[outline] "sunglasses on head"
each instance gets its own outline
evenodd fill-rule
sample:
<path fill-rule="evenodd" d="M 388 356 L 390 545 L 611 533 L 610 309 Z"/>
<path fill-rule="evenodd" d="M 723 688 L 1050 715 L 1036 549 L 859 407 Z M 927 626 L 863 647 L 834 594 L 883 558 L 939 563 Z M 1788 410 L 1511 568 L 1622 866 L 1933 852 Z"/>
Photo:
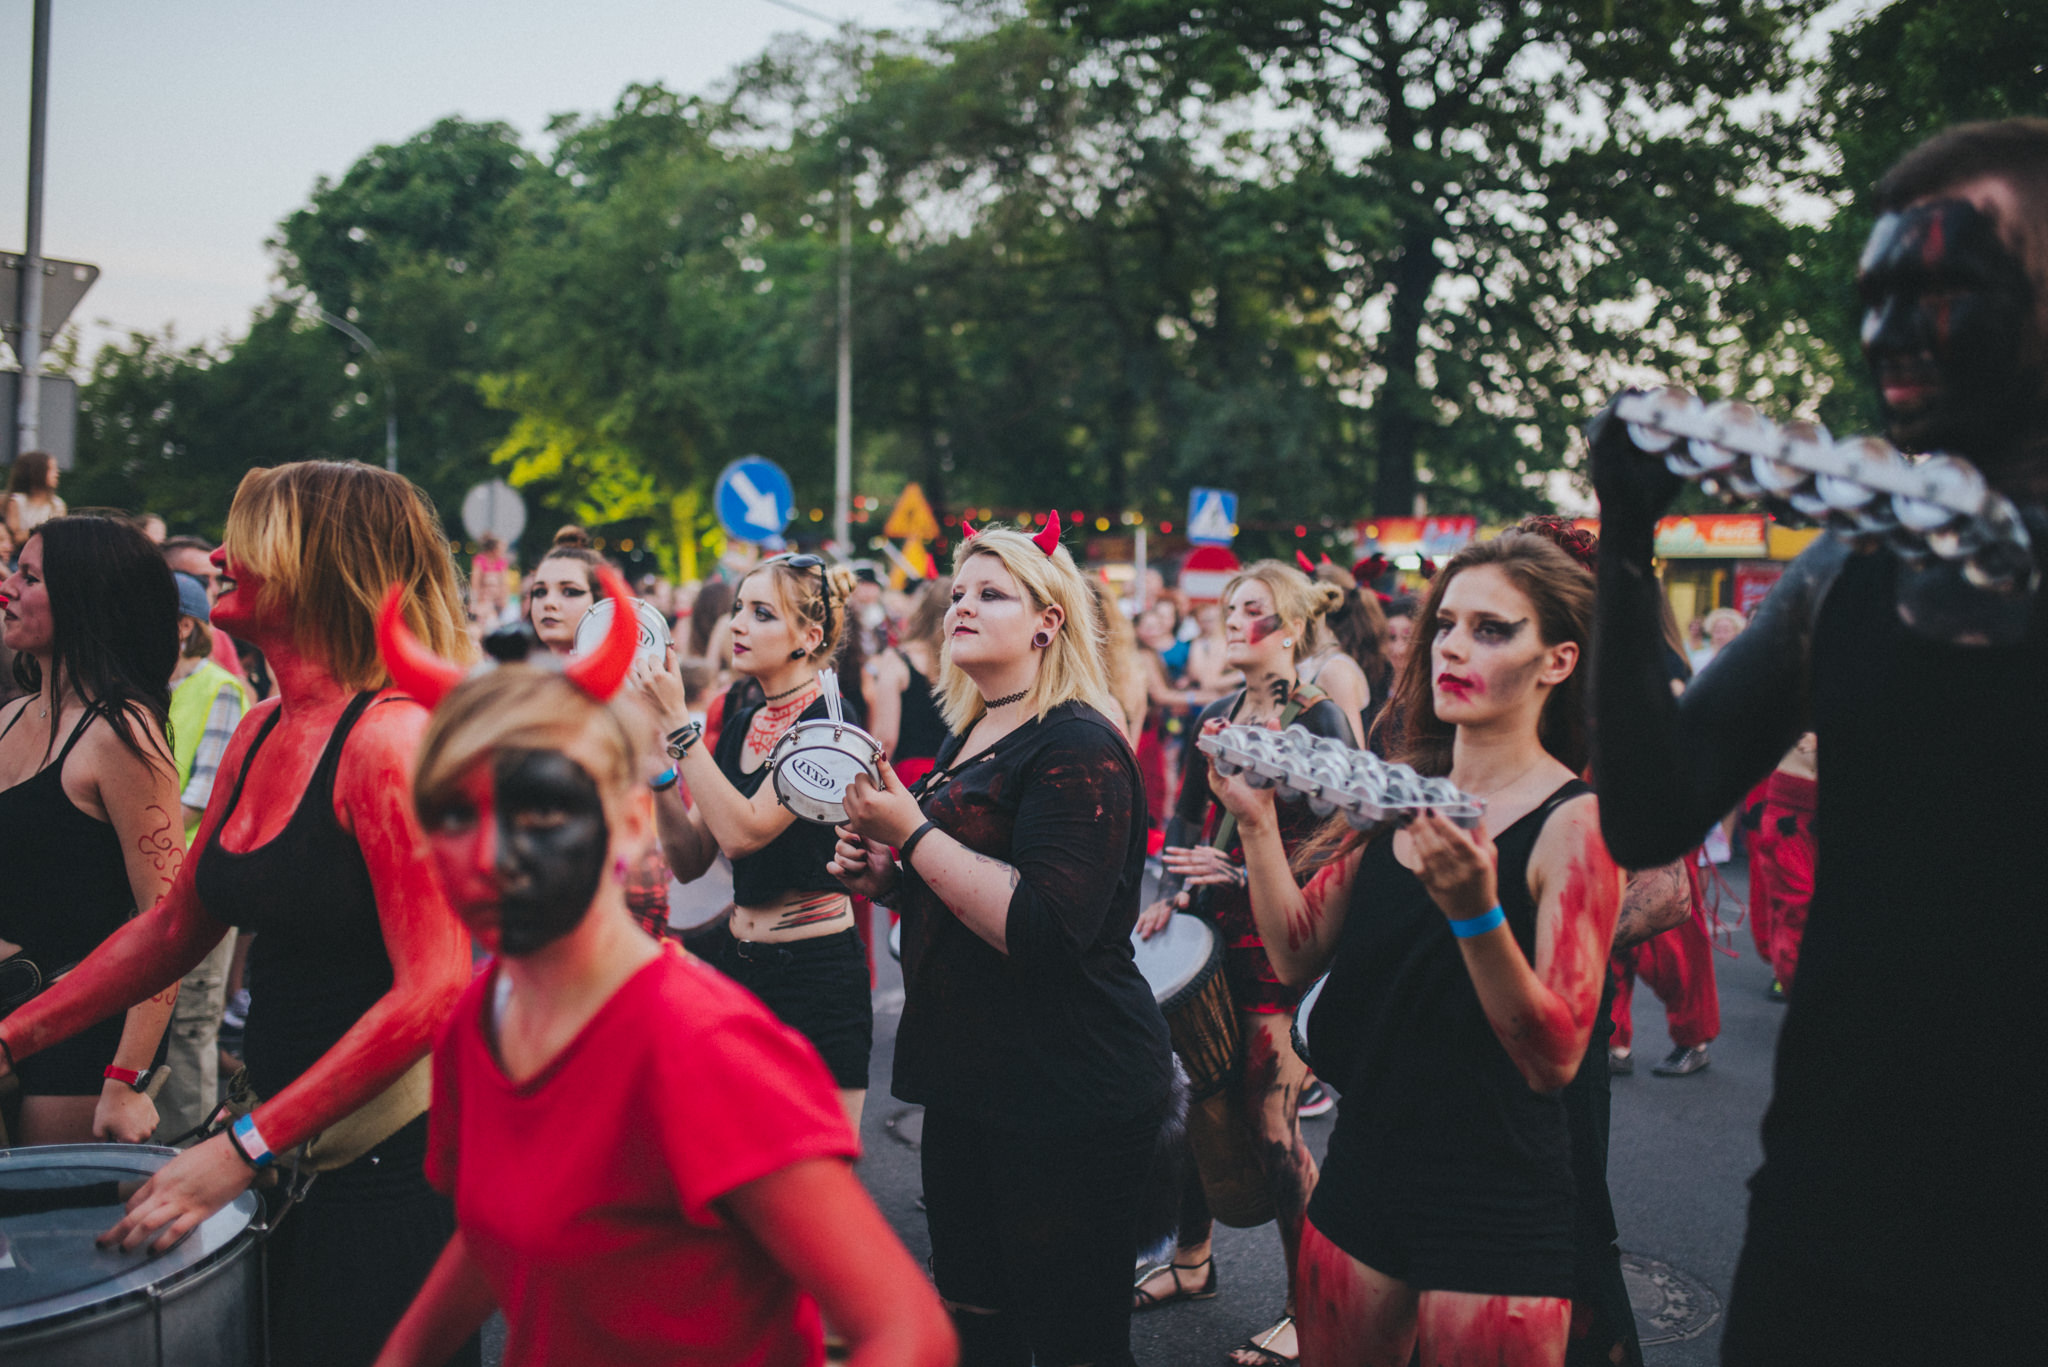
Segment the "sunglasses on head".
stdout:
<path fill-rule="evenodd" d="M 819 574 L 821 599 L 825 614 L 823 627 L 825 639 L 829 641 L 833 633 L 833 617 L 826 563 L 821 557 L 811 554 L 786 553 L 772 557 L 764 563 L 780 563 L 794 570 L 803 571 L 816 568 Z"/>

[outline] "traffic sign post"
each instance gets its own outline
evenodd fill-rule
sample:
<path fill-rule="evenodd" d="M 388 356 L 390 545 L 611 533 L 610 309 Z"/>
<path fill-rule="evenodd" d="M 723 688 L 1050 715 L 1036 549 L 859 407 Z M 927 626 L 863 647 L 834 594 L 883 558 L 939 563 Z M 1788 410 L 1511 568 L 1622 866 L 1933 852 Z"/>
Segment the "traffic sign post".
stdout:
<path fill-rule="evenodd" d="M 793 484 L 779 466 L 761 456 L 749 455 L 733 462 L 722 471 L 715 487 L 714 502 L 717 517 L 729 538 L 757 544 L 780 536 L 794 514 Z"/>
<path fill-rule="evenodd" d="M 1190 543 L 1198 545 L 1229 546 L 1236 536 L 1238 498 L 1235 492 L 1212 488 L 1196 487 L 1191 490 L 1186 535 Z"/>
<path fill-rule="evenodd" d="M 501 480 L 492 480 L 472 486 L 465 495 L 461 507 L 463 524 L 471 539 L 480 541 L 487 535 L 493 535 L 508 548 L 517 542 L 527 524 L 527 513 L 523 499 L 510 485 Z"/>

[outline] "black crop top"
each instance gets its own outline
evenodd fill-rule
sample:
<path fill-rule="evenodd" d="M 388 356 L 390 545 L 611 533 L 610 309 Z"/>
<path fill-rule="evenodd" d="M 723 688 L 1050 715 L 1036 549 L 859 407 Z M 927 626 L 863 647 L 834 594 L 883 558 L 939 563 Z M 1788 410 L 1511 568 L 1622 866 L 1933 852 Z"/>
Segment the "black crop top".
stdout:
<path fill-rule="evenodd" d="M 843 885 L 825 869 L 834 854 L 836 836 L 832 827 L 798 819 L 766 846 L 755 853 L 732 858 L 735 904 L 744 908 L 768 907 L 790 892 L 845 892 Z M 721 771 L 742 796 L 752 799 L 770 775 L 766 764 L 750 773 L 741 772 L 740 763 L 750 722 L 762 704 L 749 679 L 740 681 L 729 691 L 714 758 Z M 829 716 L 822 696 L 802 712 L 797 721 L 824 719 Z"/>
<path fill-rule="evenodd" d="M 239 854 L 223 848 L 219 835 L 238 805 L 255 755 L 277 724 L 282 709 L 271 713 L 254 739 L 220 819 L 198 857 L 193 883 L 199 900 L 212 918 L 257 935 L 250 953 L 252 987 L 244 1057 L 252 1086 L 262 1097 L 274 1097 L 328 1051 L 394 985 L 370 874 L 355 838 L 340 826 L 333 813 L 334 787 L 345 740 L 377 695 L 363 692 L 352 701 L 337 722 L 293 815 L 274 839 Z"/>
<path fill-rule="evenodd" d="M 0 895 L 0 937 L 20 945 L 22 954 L 40 967 L 46 978 L 82 960 L 123 925 L 136 909 L 120 841 L 110 822 L 98 820 L 77 809 L 63 789 L 61 777 L 65 762 L 82 735 L 101 713 L 90 707 L 53 762 L 0 794 L 0 830 L 7 832 L 4 895 Z M 27 712 L 25 701 L 9 729 Z"/>

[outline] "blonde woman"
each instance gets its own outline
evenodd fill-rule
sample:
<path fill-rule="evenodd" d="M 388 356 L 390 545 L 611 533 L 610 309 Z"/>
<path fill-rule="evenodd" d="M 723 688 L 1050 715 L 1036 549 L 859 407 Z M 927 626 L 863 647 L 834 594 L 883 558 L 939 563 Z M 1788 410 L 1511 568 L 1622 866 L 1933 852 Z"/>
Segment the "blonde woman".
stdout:
<path fill-rule="evenodd" d="M 734 907 L 711 952 L 714 961 L 816 1046 L 840 1089 L 841 1101 L 857 1130 L 866 1092 L 873 1029 L 869 971 L 848 892 L 829 867 L 835 842 L 831 828 L 799 820 L 777 800 L 766 762 L 777 741 L 796 723 L 828 716 L 818 675 L 836 658 L 847 626 L 845 606 L 854 576 L 811 555 L 783 555 L 762 562 L 738 584 L 729 625 L 735 672 L 744 677 L 728 695 L 716 748 L 703 743 L 703 726 L 691 720 L 681 680 L 672 672 L 643 670 L 638 677 L 665 730 L 674 770 L 657 781 L 657 819 L 662 844 L 676 878 L 687 883 L 703 875 L 722 851 L 732 863 Z M 749 681 L 759 684 L 761 702 L 744 691 Z"/>
<path fill-rule="evenodd" d="M 886 767 L 881 787 L 856 779 L 835 863 L 849 887 L 903 912 L 906 997 L 894 1062 L 895 1096 L 926 1106 L 921 1153 L 935 1283 L 953 1313 L 966 1364 L 1128 1367 L 1133 1226 L 1140 1187 L 1169 1099 L 1171 1064 L 1166 1027 L 1131 951 L 1145 852 L 1142 794 L 1133 753 L 1114 723 L 1089 589 L 1057 537 L 1057 515 L 1037 538 L 993 528 L 968 536 L 957 553 L 942 683 L 945 716 L 954 733 L 916 796 Z"/>
<path fill-rule="evenodd" d="M 393 1126 L 365 1150 L 321 1175 L 266 1242 L 271 1361 L 355 1367 L 370 1363 L 454 1229 L 451 1206 L 426 1184 L 424 1097 L 408 1108 L 398 1084 L 420 1060 L 470 976 L 469 938 L 449 911 L 411 807 L 411 766 L 427 710 L 391 686 L 375 644 L 376 611 L 388 587 L 402 584 L 404 610 L 435 651 L 466 662 L 473 657 L 452 561 L 430 502 L 404 478 L 359 463 L 309 462 L 251 471 L 240 484 L 215 561 L 227 587 L 211 609 L 215 624 L 260 648 L 276 672 L 281 697 L 252 708 L 228 745 L 189 857 L 156 907 L 128 922 L 73 972 L 0 1025 L 0 1062 L 23 1059 L 180 980 L 235 926 L 256 937 L 250 963 L 257 986 L 246 1026 L 246 1081 L 258 1100 L 248 1115 L 164 1165 L 128 1203 L 127 1214 L 101 1241 L 127 1249 L 167 1248 L 262 1177 L 285 1155 L 360 1110 Z M 474 1340 L 457 1360 L 480 1361 Z"/>

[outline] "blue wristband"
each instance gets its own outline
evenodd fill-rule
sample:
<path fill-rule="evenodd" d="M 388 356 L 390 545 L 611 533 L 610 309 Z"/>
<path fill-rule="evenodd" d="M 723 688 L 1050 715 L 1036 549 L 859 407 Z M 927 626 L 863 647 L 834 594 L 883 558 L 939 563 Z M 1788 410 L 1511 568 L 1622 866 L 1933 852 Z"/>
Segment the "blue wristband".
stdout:
<path fill-rule="evenodd" d="M 679 776 L 677 768 L 672 765 L 650 782 L 651 790 L 658 793 L 666 791 L 676 786 Z"/>
<path fill-rule="evenodd" d="M 271 1151 L 254 1122 L 253 1114 L 245 1114 L 237 1120 L 231 1128 L 231 1141 L 244 1158 L 259 1171 L 275 1163 L 275 1154 Z"/>
<path fill-rule="evenodd" d="M 1497 903 L 1492 909 L 1477 916 L 1463 919 L 1449 919 L 1449 926 L 1459 939 L 1470 939 L 1487 933 L 1504 924 L 1506 919 L 1504 911 Z"/>

